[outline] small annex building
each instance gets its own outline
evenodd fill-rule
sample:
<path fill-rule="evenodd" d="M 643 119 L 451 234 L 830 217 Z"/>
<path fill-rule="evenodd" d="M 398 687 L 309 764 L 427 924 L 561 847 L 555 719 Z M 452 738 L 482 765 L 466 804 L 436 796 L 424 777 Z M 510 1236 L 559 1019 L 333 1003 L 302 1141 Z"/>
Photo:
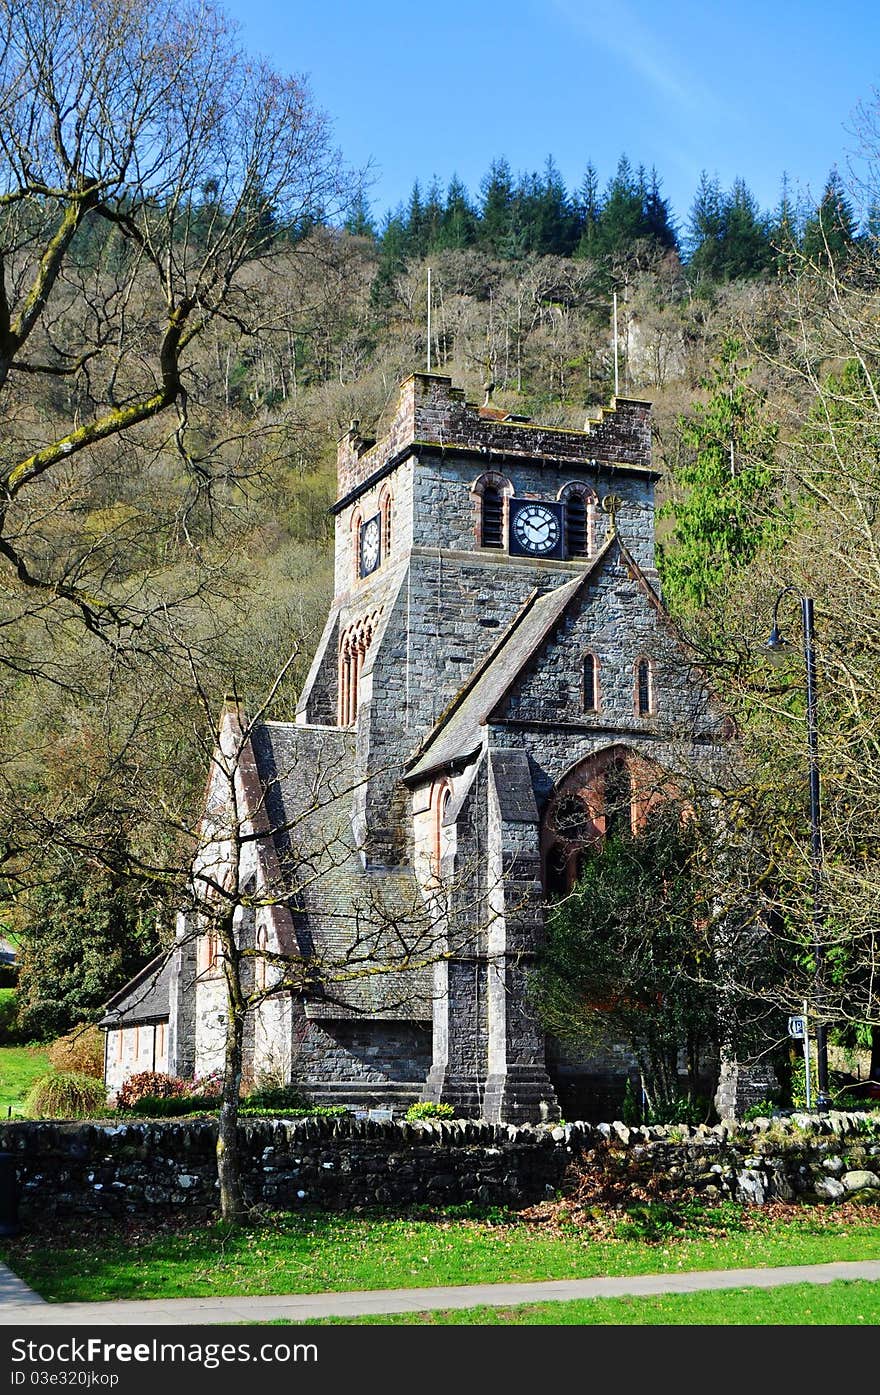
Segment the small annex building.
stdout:
<path fill-rule="evenodd" d="M 238 934 L 256 949 L 254 974 L 269 991 L 254 1014 L 246 1044 L 250 1074 L 298 1079 L 318 1101 L 404 1105 L 419 1098 L 452 1103 L 460 1113 L 513 1121 L 596 1116 L 622 1089 L 634 1063 L 611 1040 L 589 1060 L 573 1060 L 543 1034 L 528 1001 L 528 977 L 541 946 L 546 902 L 575 881 L 583 835 L 598 838 L 622 815 L 636 828 L 665 781 L 722 757 L 726 725 L 700 675 L 678 646 L 660 600 L 654 553 L 654 486 L 649 403 L 619 397 L 582 431 L 548 427 L 469 403 L 448 377 L 416 372 L 402 384 L 395 415 L 380 440 L 364 440 L 355 421 L 338 445 L 334 598 L 293 722 L 248 722 L 232 703 L 222 715 L 218 752 L 234 762 L 238 818 L 253 834 L 239 847 L 237 875 L 243 894 Z M 183 1076 L 204 1075 L 222 1064 L 223 988 L 215 946 L 195 915 L 181 920 L 172 956 L 121 992 L 105 1015 L 109 1087 L 149 1054 L 142 1031 L 167 1022 L 167 1069 Z M 306 989 L 276 991 L 278 955 L 299 958 L 315 967 Z M 209 782 L 205 827 L 221 829 L 228 796 Z M 220 868 L 229 853 L 219 830 L 203 854 Z M 578 810 L 579 839 L 570 832 L 570 809 Z"/>

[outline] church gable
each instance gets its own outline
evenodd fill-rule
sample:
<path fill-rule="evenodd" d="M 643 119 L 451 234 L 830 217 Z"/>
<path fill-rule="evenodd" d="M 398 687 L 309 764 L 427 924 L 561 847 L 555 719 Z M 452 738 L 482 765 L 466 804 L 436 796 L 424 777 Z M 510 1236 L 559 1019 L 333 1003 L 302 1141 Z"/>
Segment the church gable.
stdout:
<path fill-rule="evenodd" d="M 655 592 L 634 563 L 624 545 L 615 539 L 568 601 L 556 624 L 540 640 L 487 717 L 493 726 L 541 724 L 585 726 L 649 734 L 687 726 L 694 735 L 712 726 L 708 690 L 694 677 Z"/>

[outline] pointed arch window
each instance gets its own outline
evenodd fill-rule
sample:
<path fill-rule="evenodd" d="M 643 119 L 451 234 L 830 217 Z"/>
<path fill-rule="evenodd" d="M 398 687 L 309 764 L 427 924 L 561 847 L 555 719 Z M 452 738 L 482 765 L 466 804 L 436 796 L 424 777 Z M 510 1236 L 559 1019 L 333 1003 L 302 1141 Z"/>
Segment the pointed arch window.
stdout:
<path fill-rule="evenodd" d="M 650 660 L 643 656 L 637 660 L 635 668 L 635 694 L 636 714 L 641 717 L 645 717 L 655 714 L 655 699 L 653 667 Z"/>
<path fill-rule="evenodd" d="M 599 704 L 598 683 L 598 661 L 594 653 L 588 652 L 583 659 L 582 692 L 582 698 L 583 712 L 588 713 L 598 711 Z"/>

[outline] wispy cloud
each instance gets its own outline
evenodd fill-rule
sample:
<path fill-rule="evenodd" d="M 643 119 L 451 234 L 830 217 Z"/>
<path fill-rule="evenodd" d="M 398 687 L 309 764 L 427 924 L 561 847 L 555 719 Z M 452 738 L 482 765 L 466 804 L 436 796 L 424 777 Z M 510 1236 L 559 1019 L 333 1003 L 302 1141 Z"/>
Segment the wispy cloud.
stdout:
<path fill-rule="evenodd" d="M 718 97 L 703 81 L 684 71 L 679 56 L 659 37 L 626 0 L 548 0 L 549 5 L 572 29 L 615 56 L 655 91 L 663 100 L 674 105 L 681 112 L 719 115 L 723 106 Z"/>

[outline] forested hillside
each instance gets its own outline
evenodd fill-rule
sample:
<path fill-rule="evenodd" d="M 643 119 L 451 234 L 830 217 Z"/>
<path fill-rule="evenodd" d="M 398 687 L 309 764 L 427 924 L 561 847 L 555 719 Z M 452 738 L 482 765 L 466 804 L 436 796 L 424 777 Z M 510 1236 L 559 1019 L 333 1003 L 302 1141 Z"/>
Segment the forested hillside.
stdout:
<path fill-rule="evenodd" d="M 90 1014 L 168 928 L 205 776 L 211 723 L 227 690 L 256 707 L 289 661 L 267 711 L 290 718 L 329 600 L 336 440 L 353 417 L 376 429 L 406 374 L 430 363 L 481 401 L 544 421 L 578 426 L 614 393 L 612 302 L 617 297 L 620 393 L 653 399 L 656 461 L 663 472 L 662 573 L 668 606 L 742 728 L 744 775 L 725 793 L 733 826 L 774 830 L 736 864 L 761 881 L 772 863 L 781 924 L 801 916 L 806 878 L 801 683 L 766 678 L 757 655 L 778 588 L 793 583 L 817 598 L 830 919 L 849 938 L 835 941 L 838 1016 L 868 1021 L 877 1003 L 871 966 L 880 886 L 873 812 L 880 789 L 874 663 L 880 629 L 880 427 L 876 189 L 851 188 L 833 171 L 817 206 L 795 206 L 783 184 L 776 209 L 762 212 L 742 179 L 726 190 L 704 175 L 683 228 L 676 227 L 658 174 L 622 160 L 604 183 L 590 165 L 579 188 L 567 190 L 551 159 L 541 173 L 520 175 L 499 158 L 475 192 L 415 170 L 411 198 L 376 226 L 365 193 L 345 177 L 305 92 L 289 93 L 309 145 L 309 175 L 290 196 L 297 151 L 284 144 L 279 112 L 272 152 L 241 128 L 247 103 L 229 104 L 226 138 L 252 141 L 253 165 L 231 171 L 211 133 L 192 168 L 223 167 L 228 175 L 140 190 L 109 178 L 91 195 L 57 193 L 67 174 L 11 162 L 2 211 L 7 300 L 0 329 L 4 423 L 0 700 L 3 718 L 3 926 L 22 939 L 21 1030 L 27 1038 L 55 1033 Z M 876 107 L 863 113 L 865 141 L 876 140 Z M 433 288 L 430 347 L 427 340 L 427 269 Z M 8 102 L 1 117 L 30 139 Z M 207 57 L 189 82 L 210 80 Z"/>

